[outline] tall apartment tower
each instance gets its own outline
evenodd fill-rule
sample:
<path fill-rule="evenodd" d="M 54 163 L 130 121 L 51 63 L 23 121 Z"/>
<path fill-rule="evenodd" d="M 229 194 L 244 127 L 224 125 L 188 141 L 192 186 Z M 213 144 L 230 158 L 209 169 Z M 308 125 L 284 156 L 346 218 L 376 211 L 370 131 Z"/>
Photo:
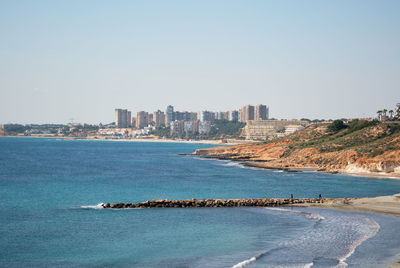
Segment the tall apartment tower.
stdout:
<path fill-rule="evenodd" d="M 238 121 L 239 119 L 239 115 L 238 111 L 234 110 L 235 111 L 229 111 L 228 114 L 228 120 L 231 121 Z"/>
<path fill-rule="evenodd" d="M 198 119 L 202 122 L 206 121 L 210 121 L 214 119 L 215 119 L 215 114 L 213 112 L 207 111 L 200 111 L 198 114 L 197 119 Z"/>
<path fill-rule="evenodd" d="M 171 122 L 175 120 L 174 111 L 174 107 L 170 105 L 168 106 L 167 107 L 165 117 L 165 122 L 166 126 L 169 126 Z"/>
<path fill-rule="evenodd" d="M 136 124 L 136 128 L 138 129 L 142 129 L 147 126 L 148 126 L 148 113 L 144 111 L 141 111 L 137 113 Z"/>
<path fill-rule="evenodd" d="M 163 112 L 159 110 L 155 112 L 154 111 L 153 119 L 155 123 L 155 126 L 158 127 L 164 125 L 165 125 L 165 116 L 164 112 Z"/>
<path fill-rule="evenodd" d="M 241 122 L 245 122 L 249 120 L 254 120 L 254 106 L 252 106 L 249 104 L 243 107 L 239 110 L 239 121 Z"/>
<path fill-rule="evenodd" d="M 134 128 L 136 127 L 136 118 L 135 117 L 131 117 L 131 127 Z"/>
<path fill-rule="evenodd" d="M 255 116 L 254 120 L 266 120 L 268 119 L 269 109 L 266 105 L 258 104 L 255 108 Z"/>
<path fill-rule="evenodd" d="M 131 116 L 132 118 L 131 113 L 131 111 L 128 111 L 127 114 L 127 127 L 132 127 L 131 122 Z"/>
<path fill-rule="evenodd" d="M 116 128 L 127 128 L 131 119 L 130 118 L 131 112 L 126 109 L 115 109 L 115 122 Z M 128 116 L 128 112 L 129 114 L 129 119 Z"/>

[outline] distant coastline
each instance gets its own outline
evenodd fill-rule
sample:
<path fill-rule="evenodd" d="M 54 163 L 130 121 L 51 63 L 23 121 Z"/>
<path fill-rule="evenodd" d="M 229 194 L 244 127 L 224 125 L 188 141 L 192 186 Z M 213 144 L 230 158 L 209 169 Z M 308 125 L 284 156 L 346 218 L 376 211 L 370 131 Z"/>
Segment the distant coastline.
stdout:
<path fill-rule="evenodd" d="M 141 138 L 123 139 L 125 138 L 117 139 L 107 138 L 95 136 L 96 137 L 67 137 L 61 136 L 39 135 L 24 136 L 20 135 L 12 135 L 8 136 L 0 136 L 0 138 L 4 137 L 19 138 L 45 138 L 63 140 L 69 140 L 92 141 L 114 141 L 119 142 L 117 141 L 126 142 L 152 142 L 175 143 L 181 143 L 200 144 L 223 145 L 229 145 L 250 144 L 256 141 L 240 140 L 233 140 L 229 139 L 225 141 L 217 140 L 197 140 L 175 139 L 167 139 L 159 138 L 161 139 L 153 138 Z"/>

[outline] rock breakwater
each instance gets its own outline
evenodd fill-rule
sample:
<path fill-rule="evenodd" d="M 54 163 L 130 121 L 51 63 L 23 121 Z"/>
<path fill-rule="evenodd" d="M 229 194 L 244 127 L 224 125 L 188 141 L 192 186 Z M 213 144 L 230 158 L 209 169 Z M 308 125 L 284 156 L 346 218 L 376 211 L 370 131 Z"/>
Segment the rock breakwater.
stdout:
<path fill-rule="evenodd" d="M 175 200 L 170 200 L 166 199 L 154 200 L 136 203 L 116 203 L 112 204 L 108 203 L 103 205 L 104 208 L 109 209 L 138 208 L 190 208 L 213 207 L 265 207 L 288 206 L 299 204 L 308 204 L 330 202 L 335 200 L 348 201 L 355 198 L 328 199 L 330 198 L 294 198 L 283 199 L 281 198 L 263 198 L 261 199 L 207 199 Z"/>

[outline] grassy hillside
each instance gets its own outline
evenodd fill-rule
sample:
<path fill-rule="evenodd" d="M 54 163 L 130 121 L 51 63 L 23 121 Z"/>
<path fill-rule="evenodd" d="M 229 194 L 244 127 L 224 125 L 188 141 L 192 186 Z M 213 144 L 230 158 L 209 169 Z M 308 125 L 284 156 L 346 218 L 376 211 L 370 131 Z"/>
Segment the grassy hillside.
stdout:
<path fill-rule="evenodd" d="M 320 153 L 329 152 L 334 152 L 351 149 L 357 152 L 361 156 L 365 156 L 366 154 L 373 157 L 388 151 L 399 150 L 400 146 L 399 138 L 400 136 L 400 123 L 369 121 L 362 121 L 356 120 L 345 125 L 346 127 L 337 131 L 329 131 L 329 125 L 313 125 L 288 137 L 281 139 L 292 143 L 288 146 L 291 149 L 316 148 Z"/>

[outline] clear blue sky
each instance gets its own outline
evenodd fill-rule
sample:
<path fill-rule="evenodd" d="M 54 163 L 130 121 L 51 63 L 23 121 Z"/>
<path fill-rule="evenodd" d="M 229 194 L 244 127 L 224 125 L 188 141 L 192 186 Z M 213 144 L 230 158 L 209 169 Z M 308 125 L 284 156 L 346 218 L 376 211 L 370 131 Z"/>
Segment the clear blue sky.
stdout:
<path fill-rule="evenodd" d="M 343 0 L 339 1 L 266 1 L 213 1 L 52 1 L 4 1 L 0 1 L 0 123 L 67 123 L 71 117 L 77 122 L 106 123 L 114 120 L 114 107 L 128 108 L 135 113 L 140 110 L 153 111 L 171 104 L 178 110 L 206 110 L 220 111 L 236 109 L 245 104 L 267 104 L 270 108 L 270 116 L 278 118 L 332 118 L 374 116 L 377 109 L 392 108 L 400 99 L 400 1 Z"/>

